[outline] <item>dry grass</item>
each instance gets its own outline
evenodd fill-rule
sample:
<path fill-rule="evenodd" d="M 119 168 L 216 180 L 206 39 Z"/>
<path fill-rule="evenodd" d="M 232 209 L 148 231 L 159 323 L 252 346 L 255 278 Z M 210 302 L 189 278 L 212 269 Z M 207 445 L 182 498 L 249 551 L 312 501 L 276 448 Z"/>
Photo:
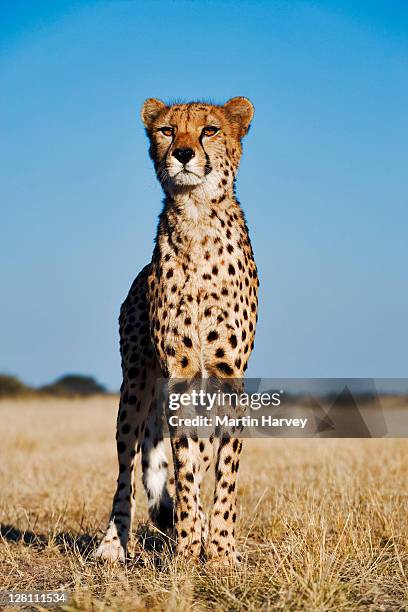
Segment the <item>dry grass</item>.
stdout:
<path fill-rule="evenodd" d="M 165 551 L 148 550 L 153 540 L 145 537 L 146 505 L 141 485 L 138 500 L 140 522 L 132 542 L 134 561 L 126 567 L 111 568 L 95 562 L 88 556 L 107 521 L 116 475 L 114 437 L 116 399 L 103 398 L 83 401 L 43 400 L 0 402 L 0 417 L 2 425 L 0 455 L 0 589 L 56 589 L 62 586 L 73 594 L 68 610 L 261 610 L 407 610 L 407 440 L 287 440 L 247 441 L 240 471 L 238 541 L 244 560 L 240 570 L 217 570 L 210 566 L 181 563 Z"/>

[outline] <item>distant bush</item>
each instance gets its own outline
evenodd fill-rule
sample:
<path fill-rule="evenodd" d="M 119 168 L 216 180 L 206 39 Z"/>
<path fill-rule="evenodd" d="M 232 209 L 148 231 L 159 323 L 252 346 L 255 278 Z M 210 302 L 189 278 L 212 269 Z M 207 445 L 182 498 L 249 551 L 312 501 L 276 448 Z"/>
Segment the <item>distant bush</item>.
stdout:
<path fill-rule="evenodd" d="M 4 374 L 0 374 L 0 397 L 15 396 L 25 394 L 33 391 L 15 376 L 13 376 Z"/>
<path fill-rule="evenodd" d="M 106 394 L 106 388 L 98 382 L 93 377 L 76 374 L 69 374 L 59 378 L 53 383 L 44 386 L 39 389 L 40 392 L 58 396 L 72 396 L 76 395 L 83 396 L 89 396 L 97 394 Z"/>

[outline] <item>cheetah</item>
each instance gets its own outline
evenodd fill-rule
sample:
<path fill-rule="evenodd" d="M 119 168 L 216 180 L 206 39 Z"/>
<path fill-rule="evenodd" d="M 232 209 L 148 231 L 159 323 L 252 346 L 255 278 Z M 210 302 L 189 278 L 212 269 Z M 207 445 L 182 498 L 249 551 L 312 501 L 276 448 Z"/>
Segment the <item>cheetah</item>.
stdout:
<path fill-rule="evenodd" d="M 170 496 L 167 486 L 168 463 L 163 440 L 164 402 L 157 392 L 156 380 L 164 376 L 168 381 L 213 378 L 221 380 L 242 380 L 253 347 L 257 313 L 258 275 L 244 215 L 235 194 L 235 179 L 242 151 L 241 141 L 248 131 L 254 112 L 252 103 L 244 97 L 236 97 L 221 105 L 197 102 L 168 105 L 157 99 L 146 99 L 141 114 L 150 144 L 149 153 L 166 198 L 159 219 L 152 260 L 137 276 L 121 309 L 119 320 L 123 378 L 117 422 L 117 447 L 119 472 L 109 525 L 95 555 L 110 561 L 126 561 L 127 543 L 135 506 L 134 466 L 140 452 L 150 518 L 160 531 L 174 530 L 176 553 L 186 557 L 198 558 L 202 555 L 216 563 L 233 564 L 240 560 L 235 547 L 236 485 L 242 441 L 238 435 L 225 435 L 199 439 L 195 436 L 171 434 L 175 487 L 175 500 Z M 200 485 L 204 474 L 213 463 L 215 467 L 214 501 L 208 526 L 200 501 Z"/>

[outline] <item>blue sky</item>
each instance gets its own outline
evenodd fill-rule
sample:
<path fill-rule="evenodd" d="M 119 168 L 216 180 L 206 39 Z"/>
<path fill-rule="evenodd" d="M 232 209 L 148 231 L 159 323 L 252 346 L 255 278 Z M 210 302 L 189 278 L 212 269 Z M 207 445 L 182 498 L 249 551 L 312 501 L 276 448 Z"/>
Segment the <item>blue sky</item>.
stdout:
<path fill-rule="evenodd" d="M 317 2 L 144 1 L 52 2 L 9 1 L 0 4 L 0 209 L 1 302 L 0 371 L 15 373 L 31 384 L 42 384 L 65 372 L 92 373 L 111 388 L 120 386 L 117 322 L 119 308 L 135 275 L 150 258 L 162 195 L 148 157 L 146 139 L 138 113 L 145 97 L 226 100 L 236 94 L 252 99 L 257 112 L 247 140 L 236 189 L 248 220 L 261 279 L 260 318 L 248 375 L 275 377 L 407 377 L 408 313 L 408 202 L 407 173 L 408 145 L 408 7 L 406 2 Z"/>

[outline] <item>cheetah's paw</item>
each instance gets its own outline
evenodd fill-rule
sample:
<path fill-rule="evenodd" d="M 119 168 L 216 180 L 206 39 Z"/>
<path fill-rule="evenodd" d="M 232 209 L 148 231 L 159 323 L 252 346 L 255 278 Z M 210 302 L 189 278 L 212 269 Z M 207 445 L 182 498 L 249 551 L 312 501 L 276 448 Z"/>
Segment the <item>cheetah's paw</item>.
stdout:
<path fill-rule="evenodd" d="M 104 538 L 99 545 L 97 549 L 94 553 L 94 559 L 101 559 L 113 563 L 119 562 L 124 563 L 125 561 L 125 552 L 123 547 L 120 542 L 119 538 L 117 536 L 111 539 Z"/>
<path fill-rule="evenodd" d="M 215 567 L 213 568 L 222 567 L 238 568 L 242 567 L 242 555 L 237 551 L 232 552 L 227 555 L 212 554 L 208 554 L 207 559 L 207 563 L 209 567 Z"/>

